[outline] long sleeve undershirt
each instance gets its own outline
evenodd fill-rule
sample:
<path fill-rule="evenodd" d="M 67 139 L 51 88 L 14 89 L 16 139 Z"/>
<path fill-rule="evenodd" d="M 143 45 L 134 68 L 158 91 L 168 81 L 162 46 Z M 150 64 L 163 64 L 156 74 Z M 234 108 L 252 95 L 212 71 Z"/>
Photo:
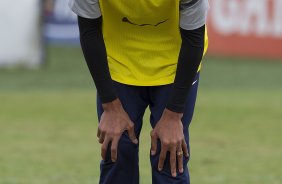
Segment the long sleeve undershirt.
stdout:
<path fill-rule="evenodd" d="M 204 50 L 205 30 L 205 25 L 195 30 L 185 30 L 181 28 L 180 29 L 182 40 L 182 42 L 178 61 L 175 79 L 173 84 L 173 88 L 166 108 L 172 111 L 181 113 L 184 109 L 187 95 L 197 74 L 198 68 L 201 62 Z"/>
<path fill-rule="evenodd" d="M 83 53 L 90 72 L 95 84 L 100 98 L 102 103 L 111 102 L 117 98 L 117 93 L 114 87 L 109 70 L 105 45 L 102 32 L 102 17 L 95 19 L 91 19 L 83 18 L 78 16 L 78 22 L 80 34 L 80 40 Z"/>
<path fill-rule="evenodd" d="M 114 87 L 109 70 L 105 45 L 102 32 L 102 17 L 95 19 L 89 19 L 78 16 L 78 22 L 80 34 L 80 39 L 81 45 L 86 62 L 97 89 L 100 98 L 103 103 L 111 102 L 117 98 L 117 93 Z M 201 61 L 204 49 L 205 25 L 195 30 L 185 30 L 180 27 L 180 30 L 182 41 L 177 67 L 175 79 L 170 97 L 167 104 L 167 109 L 175 112 L 182 113 L 184 109 L 187 95 L 191 87 Z"/>

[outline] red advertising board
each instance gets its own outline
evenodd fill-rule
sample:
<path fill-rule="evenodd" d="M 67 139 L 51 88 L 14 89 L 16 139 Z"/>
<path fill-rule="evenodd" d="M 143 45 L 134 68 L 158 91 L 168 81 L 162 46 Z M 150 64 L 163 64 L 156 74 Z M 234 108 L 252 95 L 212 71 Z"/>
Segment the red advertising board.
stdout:
<path fill-rule="evenodd" d="M 243 56 L 282 58 L 282 0 L 210 0 L 210 8 L 208 22 L 209 44 L 209 54 L 220 55 Z"/>

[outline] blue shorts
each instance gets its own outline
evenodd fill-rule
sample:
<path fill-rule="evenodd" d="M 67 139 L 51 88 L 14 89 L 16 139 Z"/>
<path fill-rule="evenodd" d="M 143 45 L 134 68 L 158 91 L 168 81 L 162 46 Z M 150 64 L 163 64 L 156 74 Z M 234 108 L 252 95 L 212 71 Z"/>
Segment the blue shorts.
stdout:
<path fill-rule="evenodd" d="M 118 96 L 125 110 L 128 114 L 130 118 L 135 125 L 135 133 L 138 139 L 141 131 L 143 118 L 146 108 L 149 107 L 151 113 L 150 116 L 150 122 L 153 129 L 159 120 L 165 108 L 172 86 L 173 85 L 152 86 L 148 87 L 140 86 L 132 86 L 114 82 L 115 87 L 118 93 Z M 100 184 L 139 184 L 139 159 L 138 155 L 139 149 L 139 145 L 132 144 L 126 132 L 121 137 L 118 148 L 118 157 L 115 163 L 111 162 L 110 148 L 108 149 L 106 159 L 105 161 L 101 161 L 100 168 L 101 173 L 100 176 Z M 171 175 L 169 160 L 169 155 L 165 161 L 163 172 L 162 170 L 160 173 L 157 169 L 160 150 L 160 143 L 159 141 L 157 154 L 154 156 L 150 156 L 152 175 L 152 184 L 190 184 L 190 179 L 187 164 L 189 159 L 184 158 L 184 174 L 177 173 L 177 177 L 174 179 Z M 182 117 L 184 135 L 188 146 L 189 153 L 190 153 L 189 140 L 189 126 L 192 119 L 197 93 L 199 73 L 194 80 L 195 81 L 189 92 L 186 103 L 183 118 Z M 101 102 L 97 96 L 97 108 L 99 121 L 103 111 Z M 149 149 L 147 153 L 151 153 Z M 151 136 L 148 131 L 148 136 Z"/>

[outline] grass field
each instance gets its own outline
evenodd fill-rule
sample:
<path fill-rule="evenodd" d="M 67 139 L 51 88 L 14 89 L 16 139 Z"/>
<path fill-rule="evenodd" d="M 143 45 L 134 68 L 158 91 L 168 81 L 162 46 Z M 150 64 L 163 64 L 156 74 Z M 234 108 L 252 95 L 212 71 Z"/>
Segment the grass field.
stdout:
<path fill-rule="evenodd" d="M 48 47 L 48 63 L 40 70 L 24 70 L 20 69 L 8 70 L 0 70 L 0 184 L 91 184 L 98 183 L 100 152 L 100 147 L 97 143 L 96 136 L 97 121 L 95 106 L 95 89 L 79 49 L 75 48 L 68 48 Z M 201 77 L 199 93 L 194 119 L 190 129 L 192 154 L 190 163 L 191 180 L 193 184 L 282 184 L 282 134 L 282 62 L 266 62 L 262 60 L 215 58 L 206 58 Z M 150 143 L 149 134 L 148 112 L 144 120 L 144 126 L 140 142 L 140 164 L 141 184 L 150 184 L 149 147 Z"/>

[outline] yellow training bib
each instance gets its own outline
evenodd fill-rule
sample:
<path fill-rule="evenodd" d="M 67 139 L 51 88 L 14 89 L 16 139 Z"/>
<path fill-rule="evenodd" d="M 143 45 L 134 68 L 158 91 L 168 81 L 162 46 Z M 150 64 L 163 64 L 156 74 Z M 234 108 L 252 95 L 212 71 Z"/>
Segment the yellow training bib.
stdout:
<path fill-rule="evenodd" d="M 163 85 L 173 83 L 175 76 L 179 53 L 181 45 L 181 37 L 179 29 L 179 0 L 100 0 L 100 6 L 103 18 L 103 32 L 108 58 L 109 69 L 113 80 L 125 84 L 141 86 L 150 86 Z M 207 35 L 206 37 L 205 52 L 207 48 Z"/>

